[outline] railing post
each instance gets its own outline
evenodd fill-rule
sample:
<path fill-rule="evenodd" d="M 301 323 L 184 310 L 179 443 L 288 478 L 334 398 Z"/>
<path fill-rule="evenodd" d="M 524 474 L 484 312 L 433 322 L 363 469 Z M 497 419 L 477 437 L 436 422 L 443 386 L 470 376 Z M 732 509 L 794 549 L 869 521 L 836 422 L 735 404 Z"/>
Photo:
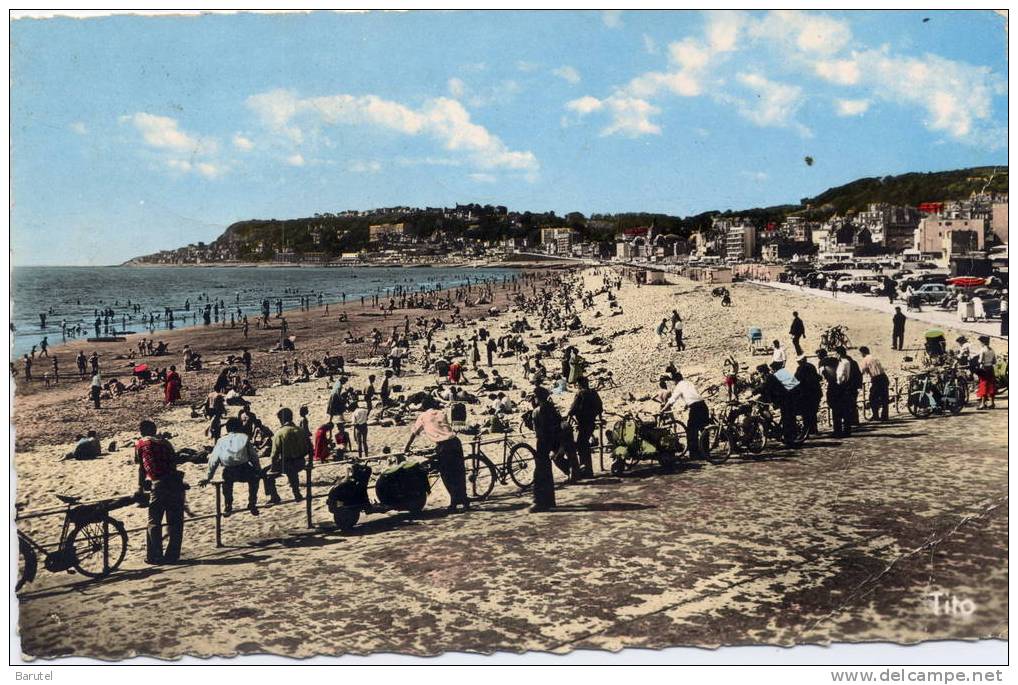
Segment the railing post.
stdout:
<path fill-rule="evenodd" d="M 599 421 L 599 468 L 602 473 L 605 469 L 604 468 L 604 431 L 605 421 L 602 415 Z"/>
<path fill-rule="evenodd" d="M 306 527 L 310 529 L 313 528 L 312 501 L 312 465 L 313 459 L 312 455 L 308 455 L 305 468 L 306 478 L 306 490 L 305 494 L 306 514 Z"/>
<path fill-rule="evenodd" d="M 222 483 L 218 481 L 213 483 L 215 489 L 216 499 L 215 528 L 215 537 L 216 547 L 219 548 L 223 547 L 222 540 L 222 517 L 221 494 Z"/>

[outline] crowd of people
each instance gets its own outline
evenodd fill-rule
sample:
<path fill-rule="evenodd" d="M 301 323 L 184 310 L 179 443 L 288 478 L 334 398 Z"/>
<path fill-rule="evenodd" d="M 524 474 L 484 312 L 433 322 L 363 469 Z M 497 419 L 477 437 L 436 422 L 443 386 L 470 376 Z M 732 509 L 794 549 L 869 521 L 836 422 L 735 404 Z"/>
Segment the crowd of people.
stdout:
<path fill-rule="evenodd" d="M 502 294 L 508 314 L 496 327 L 483 318 L 468 322 L 462 309 L 487 305 L 489 314 L 499 314 L 497 282 L 469 283 L 448 290 L 395 287 L 387 299 L 377 294 L 369 299 L 386 321 L 353 343 L 367 352 L 367 358 L 347 361 L 342 354 L 290 355 L 281 365 L 277 386 L 328 379 L 330 390 L 323 406 L 278 409 L 272 428 L 252 412 L 251 350 L 226 357 L 208 395 L 191 415 L 208 423 L 208 470 L 200 485 L 206 485 L 221 471 L 226 515 L 234 512 L 233 489 L 238 482 L 247 485 L 247 509 L 257 516 L 260 489 L 271 503 L 282 502 L 275 482 L 283 477 L 295 500 L 301 500 L 300 475 L 310 464 L 368 458 L 377 453 L 368 434 L 372 426 L 406 426 L 408 453 L 421 436 L 432 444 L 437 467 L 450 498 L 449 512 L 469 510 L 461 435 L 482 432 L 509 432 L 521 423 L 533 430 L 535 456 L 532 512 L 543 512 L 556 507 L 554 469 L 561 469 L 573 484 L 593 477 L 592 440 L 605 411 L 600 389 L 590 382 L 605 372 L 587 358 L 610 347 L 613 334 L 597 333 L 593 321 L 622 312 L 618 295 L 624 276 L 610 268 L 595 269 L 596 288 L 576 272 L 531 273 L 502 280 Z M 776 339 L 768 349 L 769 363 L 756 365 L 752 373 L 733 356 L 725 359 L 721 382 L 732 400 L 747 392 L 779 412 L 782 434 L 790 444 L 799 424 L 816 434 L 824 400 L 831 411 L 833 436 L 848 438 L 859 423 L 860 395 L 868 378 L 868 400 L 877 421 L 888 421 L 889 380 L 882 361 L 866 346 L 858 348 L 858 360 L 844 346 L 806 354 L 803 341 L 813 337 L 805 321 L 793 311 L 788 331 L 789 347 Z M 185 486 L 176 466 L 182 459 L 147 419 L 136 447 L 140 484 L 151 491 L 148 562 L 171 562 L 180 556 Z M 671 362 L 657 380 L 657 392 L 632 401 L 653 400 L 661 414 L 678 413 L 686 425 L 686 441 L 692 457 L 703 457 L 700 436 L 710 417 L 704 393 Z M 686 348 L 689 323 L 676 308 L 655 327 L 659 349 L 671 349 L 679 363 Z M 163 384 L 165 404 L 181 400 L 182 377 L 173 365 L 151 377 Z M 981 370 L 995 362 L 988 337 L 980 349 L 967 352 Z M 286 327 L 278 300 L 274 319 L 267 299 L 258 325 Z M 905 330 L 900 308 L 892 323 L 892 349 L 899 349 Z M 993 382 L 980 376 L 980 406 L 993 407 Z M 468 425 L 468 405 L 486 419 L 483 425 Z M 81 454 L 88 454 L 99 442 L 80 436 Z M 185 371 L 201 361 L 185 346 Z M 583 353 L 573 339 L 587 337 L 593 352 Z M 522 382 L 514 382 L 503 369 L 516 364 Z M 431 379 L 409 390 L 406 375 Z M 169 546 L 162 548 L 161 526 L 169 530 Z M 321 423 L 311 423 L 314 413 L 322 416 Z M 302 307 L 311 307 L 316 299 L 309 297 Z"/>

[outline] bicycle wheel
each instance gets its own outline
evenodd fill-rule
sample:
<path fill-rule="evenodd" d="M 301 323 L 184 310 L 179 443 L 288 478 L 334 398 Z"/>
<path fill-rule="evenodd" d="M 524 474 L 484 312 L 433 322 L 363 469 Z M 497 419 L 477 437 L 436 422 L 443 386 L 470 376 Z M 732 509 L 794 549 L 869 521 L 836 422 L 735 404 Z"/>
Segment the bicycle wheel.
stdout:
<path fill-rule="evenodd" d="M 921 390 L 910 391 L 908 402 L 908 411 L 914 416 L 918 418 L 926 418 L 930 416 L 934 410 L 928 393 Z"/>
<path fill-rule="evenodd" d="M 691 458 L 689 447 L 687 443 L 687 427 L 683 421 L 676 419 L 672 425 L 672 429 L 677 440 L 677 448 L 675 452 L 675 457 L 679 460 L 687 460 Z"/>
<path fill-rule="evenodd" d="M 497 477 L 495 467 L 483 453 L 479 452 L 472 455 L 468 455 L 465 460 L 467 488 L 468 497 L 472 500 L 483 500 L 491 494 Z"/>
<path fill-rule="evenodd" d="M 118 519 L 106 518 L 76 525 L 70 534 L 66 544 L 74 551 L 74 568 L 83 575 L 93 578 L 101 578 L 116 570 L 123 561 L 127 547 L 127 535 L 123 525 Z"/>
<path fill-rule="evenodd" d="M 766 449 L 767 443 L 767 437 L 765 429 L 761 421 L 756 416 L 751 416 L 743 419 L 741 429 L 741 438 L 740 443 L 746 451 L 754 455 L 758 455 Z"/>
<path fill-rule="evenodd" d="M 26 540 L 19 535 L 19 555 L 18 578 L 15 589 L 17 593 L 25 583 L 34 581 L 38 566 L 38 560 L 36 552 Z"/>
<path fill-rule="evenodd" d="M 957 415 L 963 410 L 963 403 L 958 386 L 953 383 L 948 383 L 943 391 L 942 398 L 943 406 L 952 414 Z"/>
<path fill-rule="evenodd" d="M 700 436 L 700 446 L 706 460 L 712 464 L 719 465 L 724 463 L 730 458 L 732 451 L 732 445 L 726 428 L 717 423 L 713 423 L 704 428 Z"/>
<path fill-rule="evenodd" d="M 507 458 L 507 466 L 510 478 L 520 489 L 526 489 L 533 484 L 536 451 L 527 443 L 518 443 L 511 448 Z"/>

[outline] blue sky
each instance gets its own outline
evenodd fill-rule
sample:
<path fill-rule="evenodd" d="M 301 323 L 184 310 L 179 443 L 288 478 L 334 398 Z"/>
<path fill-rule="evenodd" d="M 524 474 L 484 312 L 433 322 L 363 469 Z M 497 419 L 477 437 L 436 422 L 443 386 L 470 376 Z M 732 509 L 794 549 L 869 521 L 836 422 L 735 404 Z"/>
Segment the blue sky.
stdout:
<path fill-rule="evenodd" d="M 503 204 L 517 209 L 594 212 L 656 211 L 680 214 L 792 202 L 857 177 L 1007 163 L 1007 72 L 1005 19 L 990 12 L 524 12 L 520 11 L 198 16 L 17 20 L 11 26 L 12 227 L 15 264 L 110 264 L 141 254 L 216 237 L 228 223 L 248 218 L 280 218 L 393 205 L 441 206 L 464 202 Z"/>

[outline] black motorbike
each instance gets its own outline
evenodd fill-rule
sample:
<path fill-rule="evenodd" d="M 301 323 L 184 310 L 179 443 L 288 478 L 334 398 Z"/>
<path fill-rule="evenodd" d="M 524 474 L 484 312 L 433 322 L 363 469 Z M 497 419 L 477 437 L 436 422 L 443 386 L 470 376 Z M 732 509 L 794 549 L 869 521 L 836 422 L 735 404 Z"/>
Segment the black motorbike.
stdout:
<path fill-rule="evenodd" d="M 362 513 L 377 513 L 389 511 L 405 511 L 415 515 L 424 509 L 430 492 L 430 484 L 426 464 L 415 461 L 407 461 L 390 466 L 380 473 L 373 484 L 377 501 L 371 502 L 368 492 L 373 472 L 371 466 L 354 459 L 349 475 L 336 483 L 330 491 L 327 500 L 327 507 L 332 514 L 336 525 L 340 530 L 348 531 L 356 525 Z"/>

